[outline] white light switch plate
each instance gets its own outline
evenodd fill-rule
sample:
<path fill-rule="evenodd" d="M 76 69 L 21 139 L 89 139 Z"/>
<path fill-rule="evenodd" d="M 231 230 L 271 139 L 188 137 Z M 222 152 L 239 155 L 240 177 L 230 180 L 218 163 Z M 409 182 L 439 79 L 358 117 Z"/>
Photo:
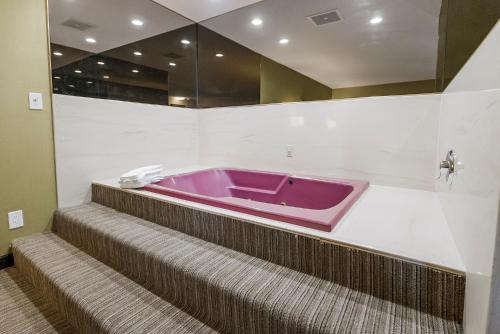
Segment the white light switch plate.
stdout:
<path fill-rule="evenodd" d="M 29 108 L 32 110 L 43 110 L 43 101 L 42 94 L 40 93 L 29 92 Z"/>
<path fill-rule="evenodd" d="M 9 212 L 8 215 L 9 229 L 13 229 L 22 227 L 23 225 L 24 227 L 23 216 L 23 212 L 22 210 L 18 210 L 18 211 Z"/>

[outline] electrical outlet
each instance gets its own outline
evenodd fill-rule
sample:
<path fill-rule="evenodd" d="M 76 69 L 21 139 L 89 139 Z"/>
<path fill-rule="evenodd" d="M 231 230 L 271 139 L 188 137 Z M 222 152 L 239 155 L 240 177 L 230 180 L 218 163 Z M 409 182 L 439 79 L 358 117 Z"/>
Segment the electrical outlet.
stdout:
<path fill-rule="evenodd" d="M 9 212 L 8 215 L 9 229 L 15 229 L 24 226 L 23 217 L 23 212 L 22 210 L 18 210 L 18 211 Z"/>
<path fill-rule="evenodd" d="M 287 145 L 286 150 L 286 157 L 289 158 L 293 158 L 293 145 Z"/>

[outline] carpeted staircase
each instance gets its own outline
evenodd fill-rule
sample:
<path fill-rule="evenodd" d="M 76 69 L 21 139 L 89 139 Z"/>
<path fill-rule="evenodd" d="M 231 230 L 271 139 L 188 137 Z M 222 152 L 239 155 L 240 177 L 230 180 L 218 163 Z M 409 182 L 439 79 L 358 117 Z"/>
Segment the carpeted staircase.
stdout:
<path fill-rule="evenodd" d="M 125 214 L 95 203 L 57 211 L 54 218 L 53 232 L 16 240 L 12 245 L 16 268 L 8 270 L 26 287 L 44 302 L 37 304 L 18 299 L 18 304 L 29 305 L 35 318 L 43 309 L 50 308 L 58 326 L 47 326 L 46 333 L 75 331 L 82 333 L 354 333 L 462 333 L 461 323 L 441 318 L 398 304 L 240 252 Z M 7 310 L 0 309 L 0 318 L 8 314 L 6 325 L 0 329 L 1 333 L 28 333 L 30 329 L 18 331 L 11 322 L 37 322 L 29 316 L 15 321 L 15 307 Z M 0 308 L 5 300 L 12 305 L 17 303 L 3 297 L 9 289 L 1 289 L 6 274 L 0 277 Z"/>

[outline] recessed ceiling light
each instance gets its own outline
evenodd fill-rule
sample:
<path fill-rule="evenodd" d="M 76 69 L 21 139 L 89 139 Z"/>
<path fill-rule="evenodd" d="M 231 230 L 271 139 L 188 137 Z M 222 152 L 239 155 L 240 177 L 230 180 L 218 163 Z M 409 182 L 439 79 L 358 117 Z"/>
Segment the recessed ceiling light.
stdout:
<path fill-rule="evenodd" d="M 82 72 L 83 71 L 76 69 L 78 70 L 74 70 L 75 73 L 81 74 Z"/>
<path fill-rule="evenodd" d="M 108 79 L 111 77 L 107 75 L 104 75 L 103 77 L 104 79 Z"/>
<path fill-rule="evenodd" d="M 254 18 L 251 22 L 254 26 L 258 26 L 262 25 L 263 22 L 262 19 L 258 18 Z"/>
<path fill-rule="evenodd" d="M 371 24 L 378 24 L 382 22 L 383 20 L 383 18 L 381 17 L 373 17 L 370 21 Z"/>
<path fill-rule="evenodd" d="M 87 84 L 93 84 L 93 82 L 91 81 L 87 81 Z"/>
<path fill-rule="evenodd" d="M 220 53 L 217 53 L 215 56 L 219 58 L 225 57 L 224 56 L 224 54 Z"/>
<path fill-rule="evenodd" d="M 102 61 L 98 61 L 97 64 L 100 65 L 104 65 L 106 64 Z"/>
<path fill-rule="evenodd" d="M 142 52 L 138 51 L 134 51 L 133 54 L 136 56 L 142 56 Z"/>
<path fill-rule="evenodd" d="M 85 39 L 86 42 L 91 44 L 95 44 L 96 42 L 97 41 L 93 38 L 89 37 Z"/>
<path fill-rule="evenodd" d="M 169 66 L 174 67 L 176 66 L 176 63 L 172 62 L 171 63 L 170 61 Z"/>
<path fill-rule="evenodd" d="M 185 39 L 181 40 L 181 43 L 185 45 L 188 45 L 192 42 L 188 41 L 190 40 Z"/>
<path fill-rule="evenodd" d="M 289 43 L 289 39 L 285 38 L 283 38 L 279 40 L 279 43 L 282 44 L 287 44 Z"/>
<path fill-rule="evenodd" d="M 135 73 L 139 73 L 139 70 L 135 69 L 133 69 L 132 72 Z"/>
<path fill-rule="evenodd" d="M 58 80 L 62 78 L 59 76 L 54 76 L 54 79 Z"/>
<path fill-rule="evenodd" d="M 134 25 L 137 26 L 143 26 L 144 23 L 142 23 L 144 22 L 138 19 L 134 19 L 130 22 Z"/>
<path fill-rule="evenodd" d="M 72 88 L 76 87 L 75 86 L 71 84 L 69 85 L 67 86 L 71 88 Z"/>
<path fill-rule="evenodd" d="M 58 51 L 56 51 L 52 53 L 54 54 L 52 55 L 57 56 L 63 56 L 63 53 Z"/>

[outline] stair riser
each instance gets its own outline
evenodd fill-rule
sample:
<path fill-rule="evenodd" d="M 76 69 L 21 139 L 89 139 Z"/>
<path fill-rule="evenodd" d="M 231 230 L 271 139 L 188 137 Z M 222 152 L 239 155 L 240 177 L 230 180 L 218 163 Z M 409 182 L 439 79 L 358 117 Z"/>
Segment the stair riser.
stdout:
<path fill-rule="evenodd" d="M 200 279 L 197 275 L 179 270 L 172 264 L 150 254 L 144 253 L 129 245 L 98 233 L 78 223 L 66 219 L 56 213 L 53 226 L 58 236 L 81 249 L 102 262 L 127 276 L 156 294 L 212 327 L 222 332 L 229 333 L 304 333 L 307 328 L 302 328 L 292 318 L 288 321 L 279 317 L 272 317 L 272 310 L 249 303 L 247 298 L 243 298 L 230 289 L 225 290 L 216 284 Z"/>
<path fill-rule="evenodd" d="M 89 316 L 84 313 L 77 303 L 62 292 L 58 287 L 51 283 L 50 278 L 46 276 L 38 267 L 31 262 L 28 255 L 19 251 L 14 247 L 13 250 L 13 255 L 15 259 L 15 266 L 23 275 L 38 291 L 43 297 L 46 302 L 56 309 L 67 322 L 80 333 L 91 334 L 102 334 L 106 333 L 97 322 L 92 321 L 88 321 Z"/>
<path fill-rule="evenodd" d="M 461 275 L 345 246 L 332 244 L 282 231 L 165 202 L 131 193 L 94 184 L 92 188 L 92 197 L 93 201 L 117 210 L 225 247 L 337 283 L 347 287 L 439 317 L 455 321 L 462 322 L 465 281 L 465 277 Z"/>
<path fill-rule="evenodd" d="M 255 272 L 256 268 L 262 268 L 264 261 L 257 258 L 251 258 L 241 253 L 235 253 L 223 262 L 219 262 L 211 255 L 203 256 L 204 252 L 223 251 L 217 246 L 213 245 L 186 256 L 193 248 L 179 248 L 175 237 L 170 237 L 168 244 L 162 244 L 156 236 L 152 239 L 143 234 L 136 234 L 134 230 L 118 232 L 120 224 L 119 220 L 111 229 L 109 220 L 94 220 L 91 215 L 77 218 L 69 218 L 65 214 L 57 213 L 54 220 L 54 227 L 60 237 L 132 279 L 186 312 L 221 332 L 232 333 L 336 333 L 348 328 L 351 330 L 357 326 L 355 316 L 348 319 L 343 318 L 341 309 L 346 300 L 337 297 L 350 295 L 349 300 L 360 300 L 363 305 L 369 295 L 321 280 L 266 262 L 268 270 L 259 272 L 266 275 L 265 281 L 269 279 L 268 273 L 272 272 L 275 281 L 267 291 L 260 275 Z M 417 315 L 415 311 L 405 311 L 409 313 L 401 317 L 421 317 L 421 323 L 432 323 L 436 321 L 423 314 Z M 385 301 L 377 303 L 377 309 L 385 309 L 386 314 L 390 314 L 395 305 Z M 303 285 L 294 285 L 297 281 L 307 282 L 315 279 L 315 288 L 303 289 Z M 375 333 L 380 331 L 370 329 L 379 322 L 363 322 L 363 330 Z M 292 308 L 299 308 L 303 310 L 300 315 L 286 316 Z M 223 273 L 214 278 L 212 265 L 217 266 Z M 310 322 L 305 320 L 312 316 L 319 316 L 319 321 Z M 316 311 L 315 305 L 319 302 L 325 306 Z M 323 318 L 321 315 L 325 310 L 332 313 Z M 435 325 L 425 325 L 431 328 L 442 328 Z M 79 220 L 86 221 L 94 221 L 89 225 Z M 102 229 L 100 225 L 108 225 L 107 229 Z M 248 280 L 245 284 L 240 284 L 240 280 Z M 272 268 L 281 268 L 275 273 Z M 396 316 L 393 321 L 402 320 Z M 322 293 L 327 293 L 323 300 Z M 109 235 L 110 230 L 116 231 Z M 293 279 L 286 279 L 292 275 Z"/>

